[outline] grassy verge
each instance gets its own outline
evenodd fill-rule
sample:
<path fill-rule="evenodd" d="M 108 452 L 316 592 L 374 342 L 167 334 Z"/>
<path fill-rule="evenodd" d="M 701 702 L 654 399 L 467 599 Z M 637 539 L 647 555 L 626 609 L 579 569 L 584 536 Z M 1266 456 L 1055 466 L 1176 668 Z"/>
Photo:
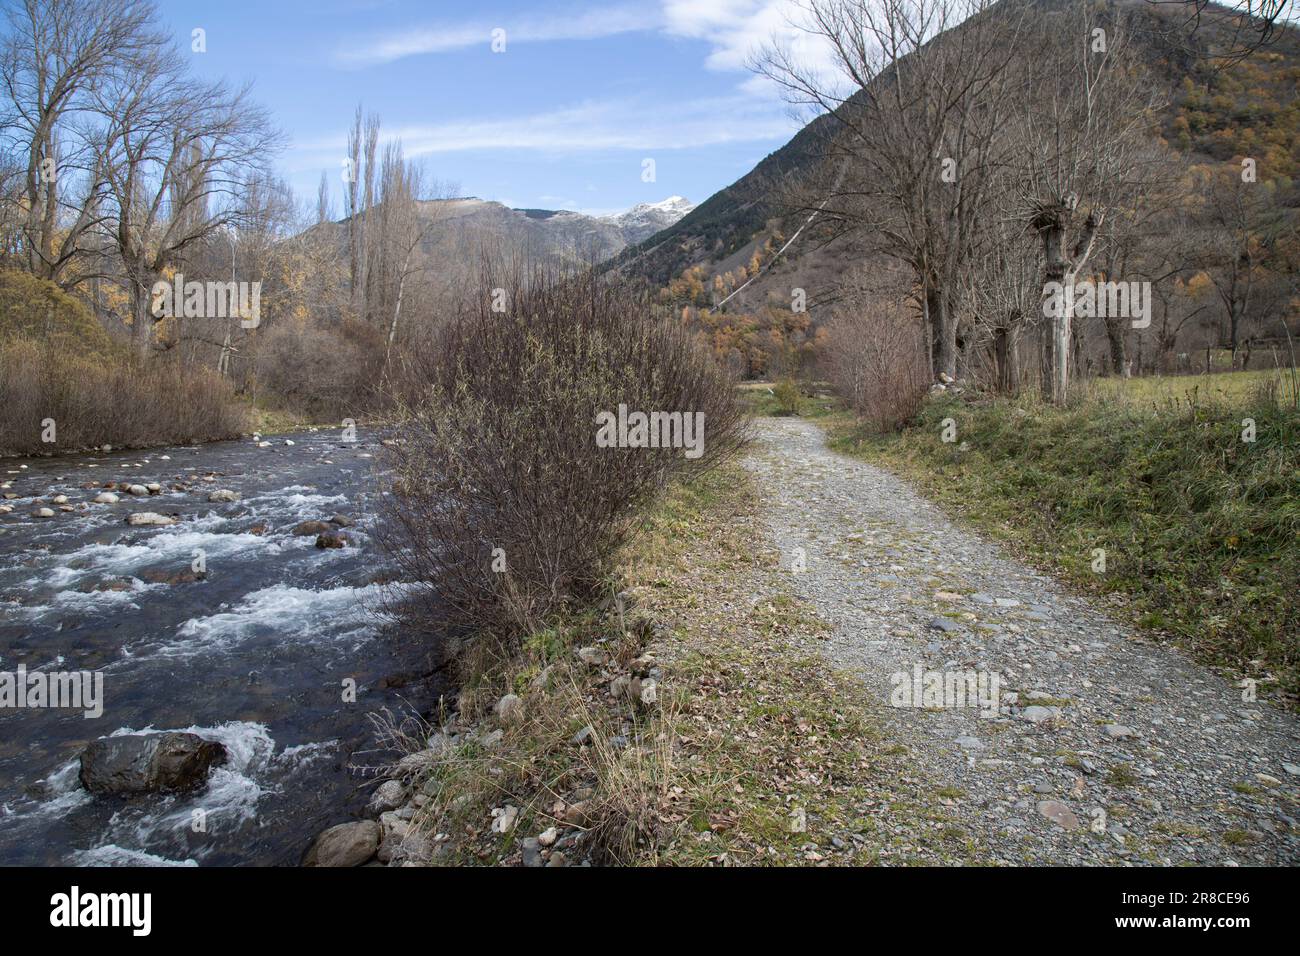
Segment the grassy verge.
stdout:
<path fill-rule="evenodd" d="M 774 551 L 754 550 L 763 537 L 750 479 L 736 466 L 674 489 L 645 520 L 643 533 L 622 558 L 619 599 L 533 638 L 520 654 L 505 656 L 480 647 L 468 670 L 475 675 L 442 729 L 421 726 L 412 738 L 435 734 L 439 756 L 423 767 L 420 750 L 407 761 L 422 804 L 414 822 L 436 843 L 435 862 L 546 865 L 577 862 L 668 865 L 926 863 L 968 861 L 975 855 L 969 839 L 944 813 L 943 795 L 931 793 L 905 748 L 882 741 L 851 677 L 832 672 L 818 651 L 822 622 L 783 589 Z"/>
<path fill-rule="evenodd" d="M 912 480 L 952 512 L 989 533 L 1015 543 L 1032 560 L 1054 568 L 1085 589 L 1113 593 L 1140 625 L 1175 638 L 1206 663 L 1220 666 L 1233 677 L 1260 680 L 1260 690 L 1295 699 L 1300 681 L 1300 417 L 1294 408 L 1249 383 L 1167 379 L 1162 383 L 1103 385 L 1090 397 L 1062 410 L 1027 402 L 963 402 L 948 396 L 929 402 L 914 425 L 895 435 L 871 436 L 840 415 L 829 422 L 834 448 L 881 463 Z M 1247 418 L 1254 422 L 1254 441 L 1242 441 Z M 944 425 L 955 424 L 954 440 L 944 442 Z"/>
<path fill-rule="evenodd" d="M 830 414 L 837 405 L 836 399 L 825 389 L 814 384 L 811 388 L 799 386 L 791 390 L 788 384 L 761 382 L 746 382 L 738 387 L 737 392 L 744 406 L 751 414 L 762 417 L 777 417 L 794 415 L 805 418 L 821 418 Z M 804 393 L 811 390 L 811 395 Z"/>
<path fill-rule="evenodd" d="M 280 434 L 308 430 L 314 427 L 341 429 L 341 420 L 334 418 L 326 419 L 321 416 L 308 415 L 284 408 L 275 407 L 259 401 L 250 404 L 251 430 L 256 433 L 266 435 Z"/>

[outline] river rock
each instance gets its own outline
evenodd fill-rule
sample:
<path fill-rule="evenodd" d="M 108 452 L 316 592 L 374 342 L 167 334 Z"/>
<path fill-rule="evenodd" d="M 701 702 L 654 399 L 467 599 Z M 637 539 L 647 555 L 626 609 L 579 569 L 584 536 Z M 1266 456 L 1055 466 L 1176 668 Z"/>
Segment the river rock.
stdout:
<path fill-rule="evenodd" d="M 597 667 L 603 666 L 608 661 L 608 655 L 603 649 L 596 647 L 581 647 L 576 650 L 577 657 L 584 663 L 590 666 Z"/>
<path fill-rule="evenodd" d="M 173 517 L 151 512 L 137 512 L 126 517 L 126 524 L 133 526 L 151 526 L 170 525 L 176 523 L 178 519 Z"/>
<path fill-rule="evenodd" d="M 341 514 L 334 514 L 329 520 L 329 522 L 340 527 L 350 527 L 354 525 L 355 521 L 349 517 Z"/>
<path fill-rule="evenodd" d="M 512 830 L 517 820 L 519 813 L 519 809 L 512 805 L 507 805 L 501 808 L 497 808 L 492 811 L 493 822 L 491 828 L 493 832 L 504 834 Z"/>
<path fill-rule="evenodd" d="M 32 513 L 33 517 L 42 518 L 50 518 L 55 516 L 55 512 L 51 509 L 47 507 L 43 507 L 34 510 Z"/>
<path fill-rule="evenodd" d="M 1047 706 L 1034 705 L 1025 708 L 1021 713 L 1021 717 L 1026 720 L 1036 724 L 1055 718 L 1061 713 L 1061 708 L 1056 706 Z"/>
<path fill-rule="evenodd" d="M 191 733 L 168 732 L 151 734 L 124 735 L 104 738 L 91 742 L 80 755 L 80 779 L 86 790 L 96 794 L 174 793 L 192 790 L 205 784 L 211 768 L 225 763 L 228 755 L 224 746 Z"/>
<path fill-rule="evenodd" d="M 51 503 L 55 505 L 66 505 L 68 502 L 68 498 L 65 494 L 60 494 L 55 496 L 51 499 Z"/>
<path fill-rule="evenodd" d="M 1078 818 L 1065 804 L 1055 800 L 1046 800 L 1038 803 L 1037 808 L 1039 813 L 1059 826 L 1067 830 L 1076 830 L 1080 825 Z"/>
<path fill-rule="evenodd" d="M 211 503 L 231 502 L 238 501 L 240 497 L 239 493 L 229 489 L 220 489 L 209 494 L 207 500 Z"/>
<path fill-rule="evenodd" d="M 125 490 L 134 497 L 143 497 L 149 494 L 148 490 L 144 485 L 136 484 L 129 484 Z"/>
<path fill-rule="evenodd" d="M 409 824 L 394 813 L 390 811 L 382 814 L 380 818 L 381 838 L 380 844 L 377 850 L 377 857 L 381 862 L 388 863 L 396 856 L 407 836 L 409 829 Z"/>
<path fill-rule="evenodd" d="M 93 500 L 94 503 L 107 504 L 117 503 L 119 500 L 119 496 L 111 492 L 105 491 L 97 495 Z"/>
<path fill-rule="evenodd" d="M 188 568 L 177 570 L 149 569 L 138 572 L 138 577 L 148 583 L 173 585 L 197 583 L 206 577 Z"/>
<path fill-rule="evenodd" d="M 150 495 L 156 495 L 161 493 L 162 489 L 161 483 L 152 482 L 145 485 L 145 486 Z"/>
<path fill-rule="evenodd" d="M 303 865 L 311 867 L 355 867 L 366 863 L 377 851 L 381 836 L 380 824 L 368 820 L 337 825 L 326 830 L 318 836 L 304 857 Z"/>
<path fill-rule="evenodd" d="M 502 697 L 496 705 L 496 715 L 501 724 L 506 726 L 516 723 L 524 717 L 524 707 L 522 699 L 514 694 L 509 694 Z"/>
<path fill-rule="evenodd" d="M 320 521 L 304 521 L 294 527 L 292 534 L 296 536 L 315 536 L 335 532 L 335 527 L 326 522 Z"/>
<path fill-rule="evenodd" d="M 369 811 L 376 814 L 380 814 L 390 811 L 395 810 L 402 805 L 405 791 L 401 783 L 395 780 L 389 780 L 380 785 L 370 799 L 368 806 Z"/>

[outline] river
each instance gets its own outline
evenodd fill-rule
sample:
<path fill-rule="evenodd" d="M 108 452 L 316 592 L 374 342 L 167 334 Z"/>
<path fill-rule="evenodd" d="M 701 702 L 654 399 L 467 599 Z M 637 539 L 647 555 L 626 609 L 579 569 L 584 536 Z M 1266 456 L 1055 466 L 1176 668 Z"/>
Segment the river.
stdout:
<path fill-rule="evenodd" d="M 81 865 L 292 865 L 317 831 L 355 815 L 369 794 L 367 768 L 379 762 L 367 713 L 429 708 L 443 689 L 434 642 L 398 626 L 386 613 L 390 570 L 373 537 L 380 446 L 377 436 L 323 430 L 254 440 L 50 458 L 0 459 L 0 475 L 14 511 L 0 516 L 0 671 L 102 671 L 103 716 L 88 719 L 80 710 L 0 708 L 0 865 L 67 863 Z M 187 796 L 93 797 L 79 785 L 77 756 L 86 743 L 101 736 L 144 730 L 188 730 L 226 745 L 230 760 L 211 774 L 206 788 Z M 315 537 L 292 534 L 298 523 L 337 515 L 352 519 L 346 549 L 317 549 Z M 120 491 L 117 504 L 91 504 L 106 482 L 162 485 L 161 493 L 138 498 Z M 129 527 L 125 516 L 137 510 L 178 516 L 178 523 L 159 527 Z M 239 493 L 238 501 L 211 503 L 208 496 L 218 489 Z M 356 702 L 344 701 L 346 680 L 356 681 Z M 203 577 L 192 574 L 199 551 L 207 567 Z M 56 511 L 53 518 L 32 517 L 41 504 Z M 49 500 L 66 494 L 71 513 Z"/>

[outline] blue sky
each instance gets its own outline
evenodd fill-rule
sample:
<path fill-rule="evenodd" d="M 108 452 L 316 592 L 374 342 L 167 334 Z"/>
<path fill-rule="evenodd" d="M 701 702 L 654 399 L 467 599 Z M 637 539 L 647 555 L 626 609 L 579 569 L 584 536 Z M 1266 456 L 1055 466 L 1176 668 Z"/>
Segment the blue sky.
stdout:
<path fill-rule="evenodd" d="M 459 192 L 524 207 L 567 208 L 602 214 L 676 194 L 698 203 L 750 170 L 763 156 L 782 145 L 801 126 L 776 91 L 744 68 L 752 48 L 789 29 L 786 0 L 642 0 L 630 3 L 577 0 L 450 2 L 406 0 L 159 0 L 163 15 L 201 75 L 253 81 L 255 97 L 269 109 L 289 139 L 277 165 L 302 199 L 313 199 L 322 169 L 329 173 L 337 216 L 341 210 L 340 167 L 352 114 L 358 102 L 381 117 L 385 137 L 400 137 L 408 155 L 422 157 L 431 176 L 460 185 Z M 191 30 L 206 30 L 206 53 L 191 53 Z M 655 159 L 656 182 L 642 181 L 644 159 Z M 505 52 L 490 49 L 494 29 L 505 30 Z"/>

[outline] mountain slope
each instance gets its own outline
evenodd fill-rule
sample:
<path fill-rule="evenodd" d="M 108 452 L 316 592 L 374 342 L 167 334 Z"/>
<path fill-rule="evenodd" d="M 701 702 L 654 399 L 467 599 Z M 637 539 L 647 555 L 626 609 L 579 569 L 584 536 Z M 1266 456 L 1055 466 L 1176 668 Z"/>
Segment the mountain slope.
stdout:
<path fill-rule="evenodd" d="M 1226 160 L 1247 152 L 1258 157 L 1271 176 L 1300 179 L 1300 100 L 1294 95 L 1300 79 L 1300 29 L 1282 26 L 1269 46 L 1243 61 L 1222 68 L 1213 56 L 1239 40 L 1232 26 L 1207 13 L 1193 34 L 1178 11 L 1140 0 L 1121 0 L 1113 5 L 1129 17 L 1135 39 L 1143 46 L 1143 59 L 1170 103 L 1159 118 L 1161 137 L 1189 163 Z M 663 286 L 692 266 L 701 265 L 711 271 L 722 271 L 747 257 L 749 245 L 773 223 L 787 236 L 807 214 L 778 205 L 779 185 L 808 178 L 820 164 L 826 138 L 835 132 L 835 119 L 825 114 L 812 121 L 781 148 L 765 157 L 751 172 L 713 195 L 673 225 L 622 251 L 610 264 L 620 270 Z M 808 253 L 816 244 L 801 239 L 785 256 L 791 262 Z M 1039 7 L 1060 8 L 1069 0 L 1028 0 Z"/>

